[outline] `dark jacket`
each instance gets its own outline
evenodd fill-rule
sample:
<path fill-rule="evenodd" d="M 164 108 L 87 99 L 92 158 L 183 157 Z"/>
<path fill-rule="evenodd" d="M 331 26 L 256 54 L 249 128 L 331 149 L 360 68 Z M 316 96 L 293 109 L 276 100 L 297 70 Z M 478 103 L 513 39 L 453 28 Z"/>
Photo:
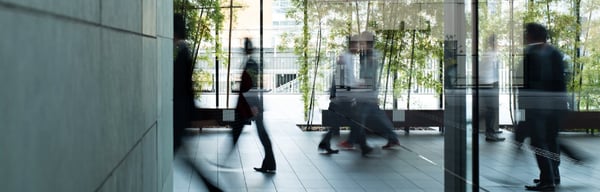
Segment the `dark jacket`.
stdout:
<path fill-rule="evenodd" d="M 555 114 L 555 120 L 561 122 L 559 118 L 564 117 L 564 113 L 567 108 L 567 94 L 565 68 L 565 64 L 562 53 L 553 46 L 546 44 L 529 45 L 524 51 L 523 66 L 523 77 L 524 81 L 523 88 L 519 89 L 518 98 L 519 109 L 526 109 L 525 122 L 520 122 L 516 130 L 515 137 L 516 141 L 521 142 L 526 138 L 536 134 L 541 135 L 540 131 L 545 130 L 556 132 L 560 129 L 560 125 L 556 125 L 557 127 L 551 129 L 533 127 L 530 121 L 540 118 L 539 113 L 548 113 Z"/>
<path fill-rule="evenodd" d="M 174 153 L 183 144 L 182 140 L 184 136 L 184 129 L 190 127 L 194 105 L 194 96 L 192 78 L 193 67 L 192 64 L 192 57 L 189 49 L 187 45 L 183 40 L 175 43 L 175 59 L 173 67 L 173 134 L 174 138 L 173 141 Z"/>
<path fill-rule="evenodd" d="M 551 92 L 566 92 L 565 70 L 565 66 L 562 53 L 559 50 L 552 46 L 547 44 L 539 44 L 526 47 L 524 58 L 524 89 Z"/>
<path fill-rule="evenodd" d="M 257 92 L 251 90 L 257 88 L 258 78 L 258 64 L 254 59 L 250 58 L 246 62 L 243 72 L 242 72 L 240 88 L 238 95 L 238 101 L 236 107 L 236 113 L 238 113 L 239 120 L 247 120 L 253 117 L 254 115 L 251 110 L 251 106 L 255 106 L 258 107 L 258 99 Z"/>
<path fill-rule="evenodd" d="M 545 110 L 550 109 L 559 110 L 563 110 L 567 109 L 567 97 L 566 93 L 567 89 L 566 85 L 565 66 L 562 53 L 559 50 L 552 46 L 547 44 L 538 44 L 534 45 L 530 45 L 525 49 L 523 63 L 523 74 L 524 84 L 523 88 L 519 90 L 519 102 L 520 108 L 527 109 L 541 109 Z"/>
<path fill-rule="evenodd" d="M 181 41 L 176 43 L 176 54 L 174 66 L 173 71 L 173 108 L 174 119 L 175 128 L 182 128 L 179 126 L 184 126 L 183 128 L 189 126 L 194 108 L 194 95 L 192 79 L 192 75 L 193 71 L 192 67 L 192 57 L 189 48 L 185 42 Z"/>

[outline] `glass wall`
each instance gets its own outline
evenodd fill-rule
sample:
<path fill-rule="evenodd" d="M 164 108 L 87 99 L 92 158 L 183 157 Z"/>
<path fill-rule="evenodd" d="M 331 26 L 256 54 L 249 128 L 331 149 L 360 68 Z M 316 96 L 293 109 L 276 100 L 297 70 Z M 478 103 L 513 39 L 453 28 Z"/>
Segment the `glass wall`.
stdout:
<path fill-rule="evenodd" d="M 584 134 L 582 128 L 591 126 L 582 117 L 593 113 L 597 106 L 595 98 L 597 94 L 595 81 L 597 74 L 593 74 L 596 67 L 595 50 L 597 46 L 594 31 L 597 18 L 594 13 L 597 9 L 595 1 L 583 0 L 536 1 L 524 0 L 510 1 L 486 1 L 479 4 L 478 12 L 479 36 L 478 42 L 479 68 L 479 79 L 485 81 L 479 85 L 479 129 L 481 133 L 480 142 L 487 144 L 480 146 L 480 154 L 479 174 L 481 187 L 488 188 L 495 185 L 513 186 L 520 185 L 520 180 L 525 180 L 527 185 L 531 183 L 531 178 L 538 178 L 538 169 L 524 175 L 514 175 L 506 174 L 537 167 L 539 163 L 522 163 L 534 160 L 532 153 L 546 157 L 554 155 L 558 159 L 558 151 L 562 154 L 560 166 L 561 174 L 554 177 L 564 178 L 567 172 L 575 172 L 583 168 L 571 166 L 579 160 L 581 155 L 571 156 L 567 151 L 537 148 L 536 133 L 523 133 L 518 130 L 535 130 L 543 126 L 543 132 L 549 132 L 554 129 L 560 130 L 558 136 L 560 145 L 581 142 L 572 135 Z M 493 119 L 490 124 L 497 130 L 504 131 L 498 136 L 506 138 L 501 147 L 486 140 L 489 131 L 485 132 L 487 119 Z M 560 59 L 538 62 L 534 59 L 539 52 L 548 52 L 552 47 L 561 53 Z M 526 23 L 538 23 L 547 30 L 547 38 L 543 38 L 541 34 L 526 27 Z M 490 87 L 490 79 L 485 74 L 492 71 L 497 75 L 497 88 Z M 490 97 L 496 102 L 496 114 L 487 114 Z M 544 117 L 541 113 L 565 110 L 552 118 Z M 562 63 L 559 71 L 551 68 Z M 553 90 L 539 86 L 549 86 L 557 88 Z M 543 40 L 532 40 L 537 35 Z M 553 73 L 552 78 L 543 76 Z M 492 63 L 498 63 L 494 70 Z M 539 124 L 538 120 L 547 121 Z"/>
<path fill-rule="evenodd" d="M 419 147 L 402 145 L 404 152 L 395 156 L 398 166 L 413 162 L 414 171 L 420 171 L 433 188 L 448 191 L 464 191 L 520 189 L 538 174 L 531 164 L 517 162 L 534 160 L 531 155 L 521 155 L 522 143 L 514 139 L 518 122 L 526 120 L 525 111 L 518 103 L 518 92 L 528 85 L 523 52 L 528 44 L 524 42 L 524 23 L 534 22 L 542 24 L 549 30 L 548 45 L 554 46 L 564 54 L 566 88 L 568 92 L 567 106 L 570 111 L 592 111 L 598 108 L 598 60 L 595 50 L 598 46 L 596 8 L 593 0 L 493 0 L 483 1 L 449 0 L 265 0 L 261 2 L 236 0 L 211 4 L 193 3 L 188 13 L 200 19 L 193 25 L 197 60 L 195 77 L 198 95 L 197 106 L 201 108 L 233 108 L 236 100 L 234 92 L 240 81 L 241 65 L 246 58 L 242 54 L 243 38 L 250 37 L 258 51 L 254 56 L 263 65 L 262 86 L 267 97 L 276 98 L 280 96 L 293 97 L 298 103 L 292 123 L 328 127 L 332 121 L 341 121 L 331 116 L 332 89 L 338 99 L 346 96 L 359 98 L 353 90 L 368 90 L 377 106 L 394 125 L 394 132 L 409 143 L 413 140 L 432 139 L 437 147 Z M 359 126 L 376 133 L 369 121 L 353 114 L 337 114 L 356 121 L 357 125 L 344 124 L 341 128 Z M 529 175 L 510 175 L 520 169 L 533 170 Z M 419 179 L 408 178 L 414 185 Z"/>

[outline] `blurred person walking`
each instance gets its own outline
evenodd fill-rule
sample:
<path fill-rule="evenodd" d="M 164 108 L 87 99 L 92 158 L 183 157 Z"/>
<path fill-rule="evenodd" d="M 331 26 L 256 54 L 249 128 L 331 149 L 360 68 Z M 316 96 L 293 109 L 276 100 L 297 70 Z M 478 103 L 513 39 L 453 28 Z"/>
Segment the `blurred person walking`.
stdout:
<path fill-rule="evenodd" d="M 354 86 L 350 88 L 349 94 L 352 99 L 352 109 L 354 125 L 347 140 L 340 143 L 340 146 L 346 148 L 352 147 L 355 142 L 360 144 L 364 155 L 368 155 L 373 150 L 366 143 L 366 133 L 365 128 L 382 136 L 389 141 L 381 149 L 396 149 L 400 146 L 397 134 L 393 130 L 393 124 L 387 116 L 384 111 L 379 108 L 378 92 L 379 84 L 379 71 L 382 66 L 381 60 L 381 56 L 374 47 L 375 43 L 375 36 L 370 32 L 365 31 L 358 36 L 359 40 L 360 61 L 358 70 L 358 79 Z"/>
<path fill-rule="evenodd" d="M 250 39 L 245 37 L 244 42 L 244 53 L 246 57 L 243 73 L 242 72 L 240 89 L 238 95 L 238 99 L 235 111 L 236 118 L 234 123 L 232 125 L 232 144 L 230 154 L 234 151 L 244 127 L 248 122 L 253 121 L 257 129 L 258 135 L 263 147 L 265 154 L 261 167 L 255 167 L 254 170 L 265 173 L 275 173 L 276 168 L 276 164 L 270 139 L 264 125 L 264 119 L 263 114 L 264 110 L 262 104 L 259 99 L 264 99 L 259 97 L 259 92 L 263 90 L 258 90 L 259 76 L 259 66 L 252 56 L 254 48 Z"/>
<path fill-rule="evenodd" d="M 499 65 L 498 54 L 496 48 L 497 41 L 496 40 L 496 35 L 490 35 L 487 40 L 487 45 L 489 50 L 485 52 L 480 63 L 479 72 L 479 87 L 481 95 L 479 100 L 481 103 L 480 111 L 482 118 L 483 116 L 485 131 L 485 140 L 494 142 L 506 140 L 506 139 L 497 135 L 502 132 L 498 130 L 499 108 L 499 77 L 498 73 L 499 69 Z"/>
<path fill-rule="evenodd" d="M 352 87 L 356 86 L 356 78 L 354 74 L 355 70 L 354 63 L 358 53 L 358 36 L 356 35 L 348 37 L 348 48 L 338 57 L 334 74 L 332 79 L 332 83 L 330 89 L 330 101 L 328 110 L 334 113 L 331 120 L 333 124 L 324 135 L 318 146 L 319 150 L 323 151 L 327 154 L 338 153 L 339 151 L 331 148 L 331 140 L 334 135 L 339 136 L 340 128 L 342 121 L 347 122 L 347 118 L 353 116 L 351 106 L 352 108 L 352 97 L 349 97 L 346 91 L 350 91 Z M 337 95 L 337 89 L 340 89 L 341 95 Z M 346 149 L 350 149 L 351 147 L 346 147 Z M 353 135 L 352 130 L 350 135 Z"/>
<path fill-rule="evenodd" d="M 524 40 L 527 45 L 524 51 L 523 68 L 523 88 L 518 89 L 519 107 L 525 109 L 525 116 L 529 131 L 529 136 L 531 140 L 531 145 L 535 152 L 535 157 L 540 173 L 539 178 L 534 180 L 534 185 L 525 186 L 527 190 L 540 191 L 553 191 L 560 182 L 559 165 L 560 161 L 559 148 L 559 144 L 557 139 L 559 130 L 564 124 L 564 118 L 568 109 L 567 102 L 565 74 L 564 76 L 565 65 L 563 59 L 563 54 L 556 48 L 547 43 L 548 33 L 546 28 L 540 24 L 536 23 L 526 23 L 524 31 Z"/>
<path fill-rule="evenodd" d="M 358 120 L 370 130 L 382 136 L 387 139 L 387 143 L 381 149 L 396 149 L 400 146 L 398 136 L 393 130 L 393 125 L 391 121 L 387 116 L 384 111 L 379 108 L 379 90 L 380 76 L 379 72 L 382 67 L 382 56 L 375 48 L 375 34 L 365 31 L 360 34 L 360 42 L 361 46 L 360 57 L 360 71 L 359 75 L 361 86 L 366 91 L 360 93 L 356 98 L 358 108 L 357 109 Z"/>
<path fill-rule="evenodd" d="M 188 147 L 183 143 L 187 138 L 184 132 L 186 128 L 190 127 L 195 104 L 194 103 L 194 95 L 192 78 L 193 68 L 193 59 L 189 47 L 185 41 L 186 35 L 185 20 L 183 16 L 179 14 L 174 14 L 174 40 L 175 59 L 173 69 L 174 74 L 173 78 L 173 126 L 174 142 L 173 144 L 176 157 L 182 157 L 184 164 L 192 170 L 203 182 L 209 191 L 214 192 L 222 191 L 211 181 L 203 174 L 203 169 L 196 163 L 192 159 Z"/>

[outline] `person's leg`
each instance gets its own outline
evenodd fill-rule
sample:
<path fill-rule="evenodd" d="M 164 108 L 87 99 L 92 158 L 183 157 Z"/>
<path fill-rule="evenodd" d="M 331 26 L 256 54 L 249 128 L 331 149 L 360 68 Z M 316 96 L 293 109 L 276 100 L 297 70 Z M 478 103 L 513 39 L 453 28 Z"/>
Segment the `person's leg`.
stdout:
<path fill-rule="evenodd" d="M 497 123 L 498 115 L 498 87 L 483 89 L 482 94 L 483 92 L 483 97 L 481 98 L 484 112 L 483 117 L 485 129 L 486 141 L 504 141 L 506 138 L 499 137 L 497 133 L 498 121 Z"/>
<path fill-rule="evenodd" d="M 499 129 L 499 86 L 497 82 L 495 83 L 494 84 L 492 89 L 491 104 L 491 114 L 493 130 L 495 134 L 501 133 L 501 131 Z"/>
<path fill-rule="evenodd" d="M 357 133 L 357 142 L 359 145 L 361 149 L 361 152 L 363 156 L 370 154 L 373 150 L 373 148 L 368 145 L 366 140 L 366 136 L 365 129 L 363 128 L 356 129 Z"/>
<path fill-rule="evenodd" d="M 232 142 L 231 143 L 230 150 L 226 158 L 228 159 L 233 153 L 234 152 L 242 132 L 243 132 L 244 127 L 247 123 L 250 120 L 243 119 L 236 113 L 235 121 L 230 125 L 232 129 L 231 132 Z"/>
<path fill-rule="evenodd" d="M 241 135 L 244 130 L 244 127 L 250 120 L 242 118 L 237 112 L 235 115 L 235 121 L 231 123 L 231 148 L 232 152 L 233 150 L 237 145 L 238 139 L 239 141 Z"/>
<path fill-rule="evenodd" d="M 551 153 L 555 156 L 552 159 L 552 164 L 554 180 L 555 184 L 560 184 L 560 173 L 559 169 L 560 161 L 560 144 L 558 139 L 558 135 L 561 128 L 564 124 L 564 116 L 566 111 L 559 110 L 550 111 L 551 113 L 548 119 L 547 125 L 549 142 L 549 146 Z"/>
<path fill-rule="evenodd" d="M 554 138 L 550 138 L 549 145 L 549 150 L 552 156 L 551 161 L 551 162 L 553 177 L 554 184 L 556 185 L 560 183 L 560 173 L 559 169 L 560 161 L 560 154 L 559 145 L 557 140 L 556 137 L 552 137 Z"/>
<path fill-rule="evenodd" d="M 263 147 L 265 154 L 262 164 L 260 168 L 254 168 L 258 171 L 265 172 L 272 172 L 276 170 L 276 164 L 273 151 L 271 142 L 268 134 L 265 128 L 263 120 L 263 114 L 264 113 L 260 112 L 259 113 L 256 117 L 256 121 L 255 122 L 259 138 L 263 146 Z"/>
<path fill-rule="evenodd" d="M 480 104 L 481 104 L 480 108 L 482 111 L 482 118 L 481 118 L 484 122 L 485 131 L 486 137 L 494 136 L 493 115 L 494 115 L 493 110 L 493 106 L 492 89 L 490 88 L 480 88 Z"/>
<path fill-rule="evenodd" d="M 322 139 L 319 144 L 318 147 L 319 150 L 324 150 L 328 153 L 336 153 L 340 151 L 336 150 L 331 149 L 331 140 L 333 136 L 337 133 L 339 136 L 339 121 L 333 121 L 333 123 L 326 133 L 324 134 Z M 330 102 L 328 110 L 335 112 L 337 108 L 335 103 L 334 102 Z M 338 117 L 337 113 L 334 117 Z M 342 118 L 337 118 L 340 119 Z"/>
<path fill-rule="evenodd" d="M 379 109 L 380 108 L 375 108 L 374 115 L 377 119 L 377 121 L 381 123 L 381 128 L 380 130 L 384 136 L 388 141 L 388 143 L 399 143 L 398 135 L 393 131 L 394 126 L 393 126 L 392 122 L 386 115 L 384 111 Z"/>
<path fill-rule="evenodd" d="M 493 107 L 486 104 L 485 108 L 484 117 L 483 117 L 485 124 L 485 128 L 486 136 L 495 136 L 494 123 L 494 111 Z"/>
<path fill-rule="evenodd" d="M 480 121 L 483 121 L 484 130 L 485 130 L 486 137 L 493 133 L 493 129 L 490 125 L 491 109 L 491 104 L 490 93 L 491 89 L 487 88 L 479 88 L 479 110 L 481 110 L 477 113 L 480 115 Z"/>
<path fill-rule="evenodd" d="M 357 106 L 352 103 L 353 102 L 349 101 L 340 101 L 336 103 L 334 113 L 339 116 L 340 126 L 342 123 L 350 125 L 350 131 L 349 135 L 346 140 L 340 143 L 339 146 L 347 149 L 351 149 L 356 142 L 357 144 L 357 138 L 359 137 L 360 131 L 356 130 L 361 128 L 356 126 L 359 125 L 354 123 L 357 121 L 355 111 L 358 110 Z"/>
<path fill-rule="evenodd" d="M 540 171 L 539 179 L 541 184 L 554 184 L 554 175 L 556 174 L 554 168 L 554 163 L 551 158 L 551 152 L 547 144 L 543 144 L 547 142 L 537 136 L 533 136 L 531 139 L 532 145 L 535 151 L 535 156 L 538 167 Z"/>
<path fill-rule="evenodd" d="M 387 144 L 382 147 L 384 149 L 391 149 L 399 146 L 399 141 L 398 136 L 393 130 L 394 126 L 383 110 L 379 109 L 376 103 L 371 103 L 367 112 L 369 115 L 367 122 L 367 126 L 371 129 L 379 134 L 388 140 Z"/>
<path fill-rule="evenodd" d="M 521 145 L 524 143 L 525 139 L 530 137 L 532 133 L 532 131 L 531 127 L 527 121 L 520 121 L 522 122 L 517 122 L 517 124 L 515 128 L 514 137 L 515 142 L 520 146 Z"/>
<path fill-rule="evenodd" d="M 351 126 L 352 131 L 355 132 L 355 143 L 359 145 L 361 150 L 362 155 L 364 156 L 370 153 L 373 151 L 372 147 L 370 147 L 367 143 L 366 136 L 366 132 L 363 124 L 362 124 L 358 121 L 352 121 Z"/>
<path fill-rule="evenodd" d="M 331 148 L 331 140 L 335 132 L 338 131 L 339 133 L 339 127 L 337 126 L 333 126 L 329 128 L 329 129 L 324 135 L 318 146 L 318 148 L 320 151 L 324 151 L 328 154 L 337 153 L 340 152 Z"/>
<path fill-rule="evenodd" d="M 357 126 L 350 126 L 350 131 L 349 135 L 345 141 L 347 143 L 350 145 L 353 145 L 359 142 L 359 138 L 363 132 L 359 129 L 363 129 L 360 125 L 360 123 L 358 123 Z M 354 119 L 351 120 L 355 121 Z"/>
<path fill-rule="evenodd" d="M 339 127 L 337 126 L 333 127 L 330 127 L 328 131 L 324 135 L 318 146 L 318 149 L 326 152 L 327 154 L 338 153 L 339 151 L 331 148 L 331 140 L 333 136 L 336 131 L 339 132 Z"/>
<path fill-rule="evenodd" d="M 336 127 L 331 126 L 333 127 L 328 128 L 328 130 L 323 136 L 323 137 L 319 143 L 319 148 L 330 148 L 331 146 L 331 140 L 333 136 L 334 129 L 340 129 Z"/>
<path fill-rule="evenodd" d="M 366 110 L 368 106 L 366 103 L 362 102 L 358 102 L 356 105 L 356 110 L 354 110 L 354 119 L 352 122 L 351 130 L 355 132 L 354 136 L 356 140 L 354 141 L 360 145 L 361 151 L 363 156 L 368 154 L 372 152 L 374 150 L 367 144 L 366 135 L 365 125 L 368 115 L 368 114 Z"/>
<path fill-rule="evenodd" d="M 549 116 L 548 116 L 546 111 L 532 110 L 531 114 L 532 116 L 530 125 L 534 132 L 531 136 L 531 144 L 535 152 L 535 156 L 538 167 L 540 171 L 539 179 L 541 185 L 549 185 L 554 183 L 554 172 L 552 156 L 552 151 L 550 148 L 550 140 L 549 136 L 548 131 L 545 126 L 548 121 Z"/>
<path fill-rule="evenodd" d="M 243 131 L 243 126 L 244 128 L 245 121 L 236 121 L 231 125 L 232 129 L 231 131 L 232 143 L 232 148 L 234 148 L 236 146 L 240 136 Z"/>

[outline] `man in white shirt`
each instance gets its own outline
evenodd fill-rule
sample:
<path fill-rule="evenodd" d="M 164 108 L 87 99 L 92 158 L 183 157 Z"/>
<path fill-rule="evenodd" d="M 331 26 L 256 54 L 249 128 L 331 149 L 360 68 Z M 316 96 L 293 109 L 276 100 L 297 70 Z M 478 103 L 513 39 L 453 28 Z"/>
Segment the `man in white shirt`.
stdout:
<path fill-rule="evenodd" d="M 498 110 L 499 102 L 499 87 L 498 83 L 499 79 L 498 74 L 499 65 L 498 54 L 496 50 L 496 35 L 492 35 L 487 39 L 487 43 L 489 50 L 481 57 L 481 61 L 479 64 L 479 85 L 480 95 L 479 99 L 480 103 L 480 115 L 484 123 L 486 137 L 486 141 L 503 141 L 506 139 L 497 135 L 501 132 L 498 130 L 499 108 Z"/>

